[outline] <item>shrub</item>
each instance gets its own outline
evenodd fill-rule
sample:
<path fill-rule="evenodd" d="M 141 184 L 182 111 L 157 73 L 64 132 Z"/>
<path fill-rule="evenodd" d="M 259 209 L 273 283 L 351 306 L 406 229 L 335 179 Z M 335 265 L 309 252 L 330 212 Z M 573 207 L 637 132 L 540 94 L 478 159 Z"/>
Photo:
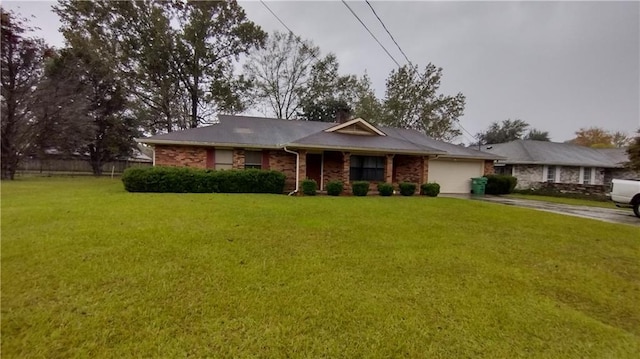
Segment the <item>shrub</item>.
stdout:
<path fill-rule="evenodd" d="M 431 197 L 436 197 L 440 192 L 440 186 L 438 183 L 432 182 L 434 183 L 426 183 L 421 185 L 421 193 L 424 195 Z"/>
<path fill-rule="evenodd" d="M 389 183 L 387 183 L 381 182 L 383 183 L 378 183 L 377 188 L 380 196 L 389 196 L 393 195 L 394 189 L 393 185 Z"/>
<path fill-rule="evenodd" d="M 312 196 L 316 195 L 317 187 L 317 183 L 315 180 L 311 179 L 305 179 L 302 183 L 302 191 L 304 195 L 307 195 Z"/>
<path fill-rule="evenodd" d="M 327 194 L 331 196 L 338 196 L 342 193 L 343 189 L 343 183 L 339 181 L 329 181 L 326 186 Z"/>
<path fill-rule="evenodd" d="M 128 168 L 123 174 L 122 179 L 125 189 L 130 192 L 194 193 L 274 193 L 279 194 L 283 193 L 286 177 L 283 173 L 276 171 L 256 170 L 258 169 L 218 171 L 188 168 L 168 167 L 157 166 L 146 168 Z"/>
<path fill-rule="evenodd" d="M 352 192 L 354 196 L 366 196 L 369 190 L 369 186 L 370 186 L 369 182 L 365 181 L 357 181 L 352 183 Z"/>
<path fill-rule="evenodd" d="M 405 182 L 403 182 L 399 184 L 400 195 L 405 196 L 412 196 L 415 192 L 417 187 L 415 183 Z"/>
<path fill-rule="evenodd" d="M 485 193 L 490 194 L 497 195 L 504 194 L 508 194 L 512 193 L 517 183 L 517 178 L 507 175 L 487 175 L 488 182 L 486 183 Z"/>

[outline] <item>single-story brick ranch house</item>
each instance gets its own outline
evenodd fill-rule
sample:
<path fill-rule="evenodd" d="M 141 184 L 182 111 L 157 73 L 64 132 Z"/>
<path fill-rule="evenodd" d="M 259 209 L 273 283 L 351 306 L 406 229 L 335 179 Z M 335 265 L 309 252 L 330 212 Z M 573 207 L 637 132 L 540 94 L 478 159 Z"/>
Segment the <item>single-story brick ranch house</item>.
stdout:
<path fill-rule="evenodd" d="M 625 148 L 607 149 L 598 149 L 566 143 L 558 143 L 545 141 L 523 140 L 517 140 L 505 143 L 484 145 L 481 150 L 505 157 L 496 161 L 495 166 L 496 173 L 515 176 L 518 180 L 517 188 L 522 189 L 550 187 L 565 191 L 603 194 L 608 191 L 612 178 L 640 178 L 640 174 L 636 173 L 625 168 L 624 164 L 629 160 Z"/>
<path fill-rule="evenodd" d="M 335 123 L 275 119 L 243 116 L 219 115 L 217 123 L 209 126 L 180 131 L 139 139 L 139 142 L 153 146 L 153 165 L 158 166 L 182 166 L 220 170 L 252 168 L 276 170 L 286 174 L 286 191 L 296 191 L 304 179 L 315 179 L 321 191 L 329 181 L 342 181 L 346 190 L 350 189 L 350 183 L 359 180 L 394 183 L 407 182 L 417 183 L 436 182 L 441 185 L 441 193 L 470 193 L 470 178 L 493 173 L 493 161 L 503 157 L 435 140 L 413 130 L 375 126 L 362 119 L 345 119 Z"/>

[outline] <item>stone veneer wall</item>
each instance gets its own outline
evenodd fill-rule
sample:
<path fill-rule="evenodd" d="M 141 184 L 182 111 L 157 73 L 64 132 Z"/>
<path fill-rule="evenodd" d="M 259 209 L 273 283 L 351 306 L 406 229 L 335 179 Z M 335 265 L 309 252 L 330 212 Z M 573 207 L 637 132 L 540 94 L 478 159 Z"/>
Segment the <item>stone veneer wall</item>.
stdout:
<path fill-rule="evenodd" d="M 606 172 L 604 168 L 595 168 L 596 173 L 595 174 L 595 183 L 593 184 L 599 185 L 603 185 L 607 187 L 608 187 L 609 183 L 605 182 L 605 178 Z"/>
<path fill-rule="evenodd" d="M 539 165 L 513 165 L 514 176 L 519 180 L 515 189 L 526 189 L 537 186 L 542 180 L 543 172 L 543 166 Z"/>
<path fill-rule="evenodd" d="M 558 166 L 557 165 L 556 170 L 560 169 L 560 183 L 580 183 L 580 167 Z"/>
<path fill-rule="evenodd" d="M 207 148 L 202 147 L 182 146 L 172 146 L 156 145 L 154 150 L 155 162 L 155 166 L 180 166 L 198 168 L 206 168 Z"/>
<path fill-rule="evenodd" d="M 608 186 L 611 183 L 612 179 L 640 179 L 640 173 L 629 169 L 623 168 L 608 168 L 604 170 L 603 179 L 603 183 Z"/>
<path fill-rule="evenodd" d="M 605 185 L 592 185 L 572 183 L 560 183 L 540 182 L 534 187 L 543 190 L 549 190 L 556 191 L 562 193 L 579 194 L 583 195 L 592 196 L 599 199 L 604 199 L 609 187 Z"/>

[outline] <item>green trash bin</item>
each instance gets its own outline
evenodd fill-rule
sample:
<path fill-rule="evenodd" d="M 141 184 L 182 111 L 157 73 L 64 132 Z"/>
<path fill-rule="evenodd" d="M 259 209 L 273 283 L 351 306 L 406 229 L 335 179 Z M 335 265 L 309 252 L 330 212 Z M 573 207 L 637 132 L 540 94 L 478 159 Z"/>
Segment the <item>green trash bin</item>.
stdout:
<path fill-rule="evenodd" d="M 484 196 L 485 194 L 485 190 L 488 179 L 485 177 L 474 177 L 476 178 L 471 178 L 472 182 L 471 181 L 471 186 L 472 194 L 475 196 Z"/>

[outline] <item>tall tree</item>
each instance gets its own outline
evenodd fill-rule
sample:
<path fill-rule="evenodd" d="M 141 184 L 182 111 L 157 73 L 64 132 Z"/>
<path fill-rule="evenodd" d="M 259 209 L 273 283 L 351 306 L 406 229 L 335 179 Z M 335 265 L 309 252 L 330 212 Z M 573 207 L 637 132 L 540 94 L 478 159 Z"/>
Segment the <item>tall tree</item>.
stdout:
<path fill-rule="evenodd" d="M 535 129 L 531 128 L 529 131 L 523 138 L 525 140 L 548 141 L 551 141 L 549 134 L 549 132 Z"/>
<path fill-rule="evenodd" d="M 134 137 L 138 135 L 138 125 L 129 108 L 125 86 L 115 75 L 109 61 L 104 61 L 99 52 L 93 52 L 83 47 L 62 50 L 59 66 L 51 68 L 49 77 L 56 78 L 65 86 L 74 88 L 79 78 L 81 88 L 76 93 L 76 99 L 82 107 L 77 110 L 77 116 L 74 120 L 74 126 L 79 127 L 78 131 L 70 132 L 64 132 L 57 147 L 87 155 L 90 164 L 95 175 L 101 175 L 105 163 L 130 155 L 135 144 Z"/>
<path fill-rule="evenodd" d="M 213 105 L 213 110 L 235 112 L 243 110 L 243 105 L 235 90 L 247 88 L 246 79 L 233 77 L 233 60 L 238 60 L 239 56 L 254 48 L 263 46 L 266 36 L 259 26 L 248 20 L 244 11 L 235 1 L 192 1 L 186 2 L 179 1 L 171 3 L 179 25 L 176 31 L 174 61 L 179 79 L 189 96 L 190 110 L 189 126 L 193 128 L 206 121 L 201 110 Z"/>
<path fill-rule="evenodd" d="M 155 0 L 133 1 L 117 1 L 98 0 L 94 1 L 62 0 L 54 8 L 61 18 L 63 35 L 71 47 L 77 47 L 77 42 L 88 42 L 92 44 L 91 48 L 102 48 L 107 54 L 117 79 L 127 87 L 127 92 L 136 105 L 131 107 L 139 117 L 145 119 L 145 127 L 148 132 L 169 131 L 180 128 L 195 127 L 207 121 L 207 116 L 214 111 L 237 112 L 243 110 L 245 98 L 240 94 L 248 89 L 249 82 L 241 76 L 234 75 L 234 61 L 251 49 L 262 45 L 266 35 L 258 26 L 247 20 L 244 11 L 235 1 L 165 1 Z"/>
<path fill-rule="evenodd" d="M 375 97 L 368 76 L 358 77 L 354 75 L 341 75 L 339 71 L 339 62 L 333 53 L 328 55 L 314 63 L 311 69 L 309 82 L 302 101 L 301 110 L 298 115 L 302 119 L 312 121 L 332 122 L 336 120 L 336 112 L 343 110 L 347 110 L 356 116 L 369 119 L 373 105 Z"/>
<path fill-rule="evenodd" d="M 612 145 L 616 147 L 617 148 L 621 148 L 626 147 L 631 143 L 633 139 L 631 138 L 625 133 L 621 131 L 617 131 L 612 133 L 611 132 L 612 140 Z"/>
<path fill-rule="evenodd" d="M 529 124 L 519 119 L 513 120 L 509 119 L 501 122 L 502 123 L 493 122 L 485 132 L 478 133 L 476 137 L 481 144 L 492 144 L 508 142 L 515 140 L 521 139 Z"/>
<path fill-rule="evenodd" d="M 258 102 L 265 103 L 270 109 L 269 113 L 277 118 L 286 119 L 294 118 L 300 109 L 303 96 L 307 90 L 310 77 L 310 70 L 319 54 L 319 48 L 315 46 L 309 41 L 304 41 L 292 33 L 286 34 L 275 31 L 268 39 L 264 48 L 251 54 L 244 68 L 249 78 L 253 81 L 255 96 Z"/>
<path fill-rule="evenodd" d="M 1 106 L 0 110 L 1 148 L 1 179 L 14 179 L 17 168 L 22 155 L 32 143 L 32 128 L 31 123 L 35 88 L 42 75 L 43 63 L 43 57 L 46 53 L 44 43 L 41 39 L 25 37 L 25 33 L 29 28 L 27 23 L 13 13 L 0 8 L 1 22 L 1 36 L 0 40 L 1 52 Z"/>
<path fill-rule="evenodd" d="M 143 128 L 149 133 L 164 132 L 187 128 L 188 112 L 184 111 L 185 92 L 179 81 L 172 54 L 175 50 L 175 35 L 170 23 L 167 4 L 161 2 L 147 1 L 124 1 L 110 2 L 106 5 L 110 7 L 112 27 L 117 31 L 117 37 L 121 39 L 121 56 L 118 63 L 129 92 L 133 94 L 132 99 L 133 110 Z"/>
<path fill-rule="evenodd" d="M 424 133 L 436 139 L 450 141 L 462 133 L 455 125 L 464 112 L 465 98 L 462 93 L 452 96 L 446 96 L 438 93 L 442 75 L 442 68 L 437 68 L 432 64 L 428 64 L 422 73 L 416 65 L 405 65 L 392 71 L 387 80 L 386 89 L 386 95 L 383 103 L 384 109 L 384 114 L 381 120 L 383 124 L 399 127 L 414 129 Z"/>
<path fill-rule="evenodd" d="M 599 148 L 609 148 L 614 147 L 613 142 L 613 135 L 605 129 L 598 127 L 590 127 L 588 128 L 581 128 L 575 132 L 576 136 L 573 140 L 569 141 L 572 143 L 583 146 Z"/>
<path fill-rule="evenodd" d="M 72 71 L 82 82 L 89 94 L 86 99 L 87 105 L 81 120 L 91 134 L 83 140 L 77 151 L 88 155 L 88 159 L 95 175 L 101 175 L 104 163 L 130 154 L 134 143 L 133 138 L 137 133 L 138 125 L 134 118 L 131 109 L 122 62 L 125 39 L 118 22 L 123 20 L 118 11 L 117 3 L 104 0 L 90 2 L 70 0 L 59 1 L 54 10 L 60 17 L 62 25 L 61 29 L 69 48 L 62 51 L 64 66 L 57 67 L 58 71 Z M 133 17 L 130 21 L 137 21 Z"/>
<path fill-rule="evenodd" d="M 640 130 L 638 130 L 635 137 L 632 142 L 627 149 L 627 153 L 629 157 L 629 161 L 627 167 L 640 173 Z"/>
<path fill-rule="evenodd" d="M 47 59 L 43 78 L 39 81 L 34 94 L 37 105 L 33 106 L 33 113 L 32 123 L 33 129 L 32 144 L 34 152 L 38 154 L 41 160 L 46 159 L 46 150 L 55 149 L 64 152 L 71 153 L 77 151 L 91 135 L 94 130 L 93 126 L 87 126 L 85 119 L 91 94 L 83 79 L 78 74 L 77 62 L 64 51 L 58 52 L 51 50 L 51 56 Z"/>
<path fill-rule="evenodd" d="M 362 78 L 359 79 L 355 88 L 356 94 L 356 98 L 353 104 L 352 103 L 354 117 L 362 118 L 372 123 L 376 124 L 381 123 L 383 110 L 382 103 L 376 96 L 374 91 L 373 91 L 370 79 L 366 73 Z"/>

